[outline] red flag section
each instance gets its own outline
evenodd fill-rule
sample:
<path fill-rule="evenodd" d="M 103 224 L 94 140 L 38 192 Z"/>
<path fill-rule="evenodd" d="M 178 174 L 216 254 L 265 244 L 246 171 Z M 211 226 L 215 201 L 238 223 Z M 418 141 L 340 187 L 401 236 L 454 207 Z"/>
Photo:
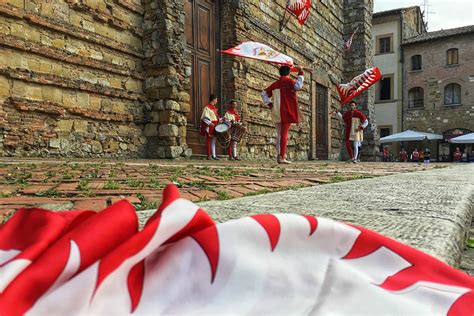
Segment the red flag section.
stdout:
<path fill-rule="evenodd" d="M 349 83 L 345 84 L 337 84 L 337 90 L 341 99 L 341 105 L 344 105 L 380 80 L 381 76 L 379 69 L 376 67 L 368 69 L 363 73 L 359 75 L 352 79 Z"/>
<path fill-rule="evenodd" d="M 288 0 L 287 3 L 286 7 L 288 11 L 295 15 L 298 20 L 299 24 L 302 25 L 304 24 L 309 15 L 311 6 L 311 0 Z"/>
<path fill-rule="evenodd" d="M 148 221 L 143 230 L 139 231 L 134 207 L 123 200 L 98 213 L 86 211 L 54 212 L 38 209 L 20 209 L 8 222 L 0 227 L 0 315 L 22 315 L 26 313 L 41 315 L 205 314 L 274 314 L 297 315 L 301 314 L 372 315 L 471 315 L 474 304 L 474 278 L 457 270 L 419 251 L 368 230 L 321 218 L 291 214 L 257 215 L 216 225 L 207 213 L 189 201 L 180 198 L 177 188 L 169 185 L 165 190 L 161 207 Z"/>

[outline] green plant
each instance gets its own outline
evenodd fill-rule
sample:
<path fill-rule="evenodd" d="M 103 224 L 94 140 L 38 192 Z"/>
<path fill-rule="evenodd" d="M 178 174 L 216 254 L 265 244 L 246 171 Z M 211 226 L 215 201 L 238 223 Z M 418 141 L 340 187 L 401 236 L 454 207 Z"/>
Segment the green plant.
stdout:
<path fill-rule="evenodd" d="M 4 224 L 5 223 L 13 216 L 16 211 L 11 211 L 7 213 L 2 216 L 4 217 L 0 216 L 0 224 Z"/>
<path fill-rule="evenodd" d="M 80 191 L 85 191 L 89 190 L 88 185 L 89 185 L 89 181 L 83 180 L 81 180 L 77 186 L 76 189 L 78 189 Z"/>
<path fill-rule="evenodd" d="M 126 181 L 127 186 L 132 187 L 140 187 L 140 188 L 144 187 L 145 183 L 142 181 L 135 179 L 130 179 Z"/>
<path fill-rule="evenodd" d="M 137 197 L 140 201 L 140 203 L 134 203 L 134 204 L 136 211 L 152 209 L 156 209 L 157 207 L 157 206 L 156 202 L 152 201 L 149 201 L 146 197 L 139 193 L 138 192 Z"/>
<path fill-rule="evenodd" d="M 0 192 L 0 198 L 6 198 L 12 196 L 12 192 Z"/>
<path fill-rule="evenodd" d="M 65 180 L 72 179 L 72 175 L 66 171 L 67 172 L 63 174 L 62 179 Z"/>
<path fill-rule="evenodd" d="M 161 188 L 165 186 L 159 182 L 158 179 L 154 178 L 149 178 L 149 181 L 147 185 L 148 188 Z"/>
<path fill-rule="evenodd" d="M 466 246 L 469 248 L 474 248 L 474 238 L 469 238 L 466 243 Z"/>
<path fill-rule="evenodd" d="M 104 190 L 105 189 L 115 190 L 120 188 L 120 184 L 115 181 L 111 180 L 109 180 L 109 182 L 108 180 L 104 186 Z"/>
<path fill-rule="evenodd" d="M 61 193 L 56 190 L 56 188 L 51 188 L 44 191 L 42 191 L 35 193 L 36 196 L 43 197 L 61 197 L 62 195 Z"/>
<path fill-rule="evenodd" d="M 227 192 L 223 191 L 217 191 L 217 200 L 226 200 L 231 199 L 231 197 Z"/>
<path fill-rule="evenodd" d="M 45 175 L 50 178 L 56 176 L 56 172 L 51 171 L 47 171 Z"/>

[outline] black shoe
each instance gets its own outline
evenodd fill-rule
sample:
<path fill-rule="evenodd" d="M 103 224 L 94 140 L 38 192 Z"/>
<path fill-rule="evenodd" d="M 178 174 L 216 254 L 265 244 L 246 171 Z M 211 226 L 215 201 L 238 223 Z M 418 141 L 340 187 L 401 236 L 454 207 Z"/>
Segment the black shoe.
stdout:
<path fill-rule="evenodd" d="M 233 157 L 233 160 L 240 161 L 242 160 L 237 157 Z"/>
<path fill-rule="evenodd" d="M 213 160 L 220 160 L 217 156 L 216 157 L 212 157 Z"/>

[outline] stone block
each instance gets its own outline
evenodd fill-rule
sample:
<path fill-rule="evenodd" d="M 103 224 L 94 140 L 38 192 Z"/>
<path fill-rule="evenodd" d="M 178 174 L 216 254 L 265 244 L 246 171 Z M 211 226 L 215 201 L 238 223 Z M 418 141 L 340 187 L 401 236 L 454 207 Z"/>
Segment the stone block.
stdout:
<path fill-rule="evenodd" d="M 165 99 L 177 99 L 179 95 L 178 92 L 177 87 L 173 86 L 172 87 L 160 88 L 159 90 L 159 94 L 160 98 Z"/>
<path fill-rule="evenodd" d="M 25 29 L 24 26 L 22 24 L 14 23 L 10 25 L 11 35 L 22 38 L 22 36 L 23 38 L 25 33 Z"/>
<path fill-rule="evenodd" d="M 48 86 L 43 86 L 42 89 L 42 96 L 43 100 L 48 101 L 55 103 L 61 104 L 62 102 L 62 90 L 59 88 Z"/>
<path fill-rule="evenodd" d="M 179 112 L 185 113 L 189 113 L 191 110 L 191 105 L 188 103 L 184 102 L 180 102 L 180 107 Z"/>
<path fill-rule="evenodd" d="M 60 144 L 61 144 L 59 139 L 51 139 L 49 142 L 49 147 L 52 148 L 60 148 Z"/>
<path fill-rule="evenodd" d="M 89 95 L 88 93 L 84 93 L 80 92 L 82 93 L 77 93 L 77 105 L 79 105 L 81 107 L 88 108 L 90 104 Z"/>
<path fill-rule="evenodd" d="M 42 100 L 43 98 L 43 92 L 41 87 L 39 86 L 27 86 L 26 89 L 26 95 L 29 99 L 36 100 Z"/>
<path fill-rule="evenodd" d="M 179 127 L 178 136 L 184 139 L 185 137 L 186 139 L 187 131 L 187 127 L 185 126 L 181 126 Z"/>
<path fill-rule="evenodd" d="M 25 96 L 26 88 L 26 83 L 21 81 L 13 81 L 12 94 L 14 96 L 19 97 L 23 97 Z"/>
<path fill-rule="evenodd" d="M 98 141 L 92 141 L 91 143 L 92 153 L 94 153 L 99 154 L 103 152 L 103 149 L 102 144 Z"/>
<path fill-rule="evenodd" d="M 73 107 L 77 106 L 77 97 L 76 93 L 68 91 L 63 91 L 63 105 L 67 107 Z"/>
<path fill-rule="evenodd" d="M 72 129 L 74 121 L 72 120 L 60 120 L 59 122 L 58 120 L 56 131 L 61 132 L 70 132 Z"/>
<path fill-rule="evenodd" d="M 161 137 L 177 137 L 179 133 L 179 130 L 177 126 L 172 124 L 162 124 L 164 125 L 160 125 L 158 129 L 158 136 Z"/>
<path fill-rule="evenodd" d="M 8 97 L 10 94 L 10 83 L 8 79 L 4 77 L 0 76 L 0 97 Z"/>
<path fill-rule="evenodd" d="M 152 123 L 150 124 L 146 124 L 145 129 L 144 127 L 144 132 L 143 132 L 145 136 L 150 137 L 158 136 L 158 124 Z"/>
<path fill-rule="evenodd" d="M 73 123 L 73 129 L 74 131 L 85 132 L 87 131 L 88 122 L 87 121 L 79 120 L 74 120 Z"/>

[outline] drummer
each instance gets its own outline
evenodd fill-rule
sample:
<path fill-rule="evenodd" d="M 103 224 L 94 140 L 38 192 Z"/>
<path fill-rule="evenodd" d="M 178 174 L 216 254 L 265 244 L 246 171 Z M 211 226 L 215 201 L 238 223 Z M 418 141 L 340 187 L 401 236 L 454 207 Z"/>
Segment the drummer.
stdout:
<path fill-rule="evenodd" d="M 203 109 L 201 117 L 201 135 L 205 136 L 206 138 L 207 160 L 215 159 L 213 160 L 220 160 L 216 155 L 216 142 L 215 127 L 219 122 L 220 119 L 216 105 L 218 100 L 216 95 L 211 94 L 209 99 L 209 103 Z"/>
<path fill-rule="evenodd" d="M 237 101 L 233 99 L 229 101 L 229 106 L 224 116 L 224 117 L 228 123 L 229 122 L 231 126 L 236 124 L 240 125 L 241 124 L 241 120 L 237 110 L 236 111 Z M 240 160 L 237 156 L 237 141 L 236 141 L 232 139 L 230 143 L 228 148 L 229 160 Z"/>

